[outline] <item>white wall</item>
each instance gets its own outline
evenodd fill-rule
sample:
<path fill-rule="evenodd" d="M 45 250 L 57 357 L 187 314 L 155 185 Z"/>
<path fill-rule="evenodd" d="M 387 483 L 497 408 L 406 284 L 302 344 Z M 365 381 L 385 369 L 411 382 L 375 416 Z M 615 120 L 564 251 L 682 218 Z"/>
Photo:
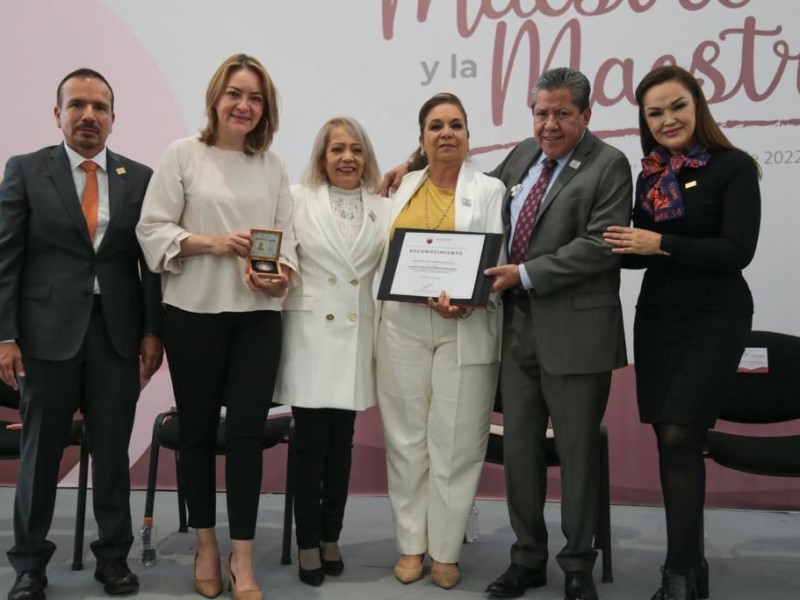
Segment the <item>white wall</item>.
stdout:
<path fill-rule="evenodd" d="M 636 173 L 639 159 L 636 110 L 631 101 L 633 88 L 659 57 L 668 54 L 706 80 L 706 92 L 715 102 L 712 109 L 734 142 L 759 157 L 762 165 L 763 222 L 758 254 L 746 273 L 756 300 L 755 327 L 800 334 L 797 275 L 800 270 L 800 245 L 795 234 L 800 218 L 800 3 L 775 0 L 329 0 L 0 0 L 0 71 L 3 75 L 0 117 L 0 159 L 61 140 L 52 117 L 56 84 L 65 73 L 79 66 L 93 66 L 109 77 L 117 95 L 115 131 L 110 140 L 111 148 L 154 166 L 171 139 L 192 134 L 202 125 L 206 82 L 223 58 L 240 50 L 260 57 L 274 78 L 282 97 L 281 126 L 273 147 L 286 158 L 293 181 L 302 173 L 313 138 L 322 121 L 335 114 L 350 114 L 367 126 L 384 169 L 398 163 L 414 148 L 418 134 L 416 119 L 419 105 L 434 92 L 451 91 L 461 96 L 467 109 L 476 162 L 489 169 L 505 155 L 508 146 L 530 134 L 531 124 L 527 101 L 530 84 L 545 67 L 567 65 L 582 69 L 594 84 L 596 101 L 590 128 L 627 153 Z M 624 273 L 623 298 L 630 324 L 639 281 L 637 273 Z M 518 35 L 521 41 L 515 59 L 509 58 Z"/>

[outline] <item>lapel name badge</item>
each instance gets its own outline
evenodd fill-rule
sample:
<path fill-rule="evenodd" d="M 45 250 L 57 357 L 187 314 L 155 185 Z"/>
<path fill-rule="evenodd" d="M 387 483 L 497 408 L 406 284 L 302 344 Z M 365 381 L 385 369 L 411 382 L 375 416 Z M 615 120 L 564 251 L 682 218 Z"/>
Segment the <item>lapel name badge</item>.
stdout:
<path fill-rule="evenodd" d="M 515 185 L 511 187 L 510 193 L 511 197 L 515 197 L 518 194 L 522 187 L 522 183 L 518 183 Z"/>
<path fill-rule="evenodd" d="M 576 170 L 580 167 L 581 163 L 581 162 L 575 159 L 571 160 L 568 166 L 573 169 L 577 169 Z"/>
<path fill-rule="evenodd" d="M 464 205 L 466 207 L 471 207 L 472 205 L 472 200 L 467 198 L 463 198 L 462 201 L 462 205 Z"/>
<path fill-rule="evenodd" d="M 126 169 L 123 167 L 119 167 L 115 170 L 118 175 L 122 175 L 126 174 Z"/>
<path fill-rule="evenodd" d="M 368 214 L 369 218 L 374 222 L 376 221 L 376 214 L 372 211 L 371 210 Z"/>
<path fill-rule="evenodd" d="M 685 185 L 685 189 L 689 189 L 697 186 L 697 181 L 695 180 L 688 182 Z"/>

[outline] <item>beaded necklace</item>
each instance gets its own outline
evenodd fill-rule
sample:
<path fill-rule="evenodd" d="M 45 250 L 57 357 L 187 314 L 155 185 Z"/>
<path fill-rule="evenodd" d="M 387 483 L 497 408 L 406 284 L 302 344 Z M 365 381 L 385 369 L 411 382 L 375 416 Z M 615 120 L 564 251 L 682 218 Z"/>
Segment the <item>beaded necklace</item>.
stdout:
<path fill-rule="evenodd" d="M 424 208 L 424 216 L 426 229 L 433 230 L 438 230 L 454 203 L 455 199 L 455 193 L 453 196 L 435 226 L 431 227 L 429 221 L 429 195 L 430 179 L 426 179 L 425 185 Z"/>

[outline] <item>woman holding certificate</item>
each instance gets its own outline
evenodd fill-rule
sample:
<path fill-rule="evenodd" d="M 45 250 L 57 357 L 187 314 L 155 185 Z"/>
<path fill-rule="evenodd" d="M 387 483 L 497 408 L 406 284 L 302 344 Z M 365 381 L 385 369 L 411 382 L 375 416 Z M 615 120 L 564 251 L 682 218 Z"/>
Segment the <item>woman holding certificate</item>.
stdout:
<path fill-rule="evenodd" d="M 253 545 L 261 484 L 262 462 L 261 437 L 276 377 L 281 347 L 281 298 L 286 292 L 292 270 L 296 270 L 295 244 L 292 234 L 292 205 L 284 162 L 268 149 L 278 126 L 277 90 L 265 69 L 255 58 L 240 53 L 225 60 L 210 79 L 206 95 L 207 126 L 197 136 L 176 141 L 168 149 L 153 176 L 143 206 L 137 233 L 150 269 L 162 273 L 163 301 L 166 306 L 163 334 L 180 422 L 179 456 L 189 513 L 189 525 L 196 529 L 197 547 L 194 564 L 194 588 L 202 596 L 216 597 L 222 589 L 219 549 L 215 533 L 215 442 L 221 406 L 226 406 L 226 490 L 232 552 L 226 566 L 234 598 L 261 599 L 261 593 L 252 563 Z M 283 230 L 280 260 L 285 274 L 265 279 L 248 270 L 252 227 Z"/>
<path fill-rule="evenodd" d="M 284 304 L 284 339 L 275 401 L 292 406 L 295 425 L 293 456 L 296 531 L 300 580 L 312 586 L 322 585 L 325 575 L 338 576 L 345 569 L 338 543 L 342 527 L 350 474 L 352 443 L 356 413 L 376 404 L 373 353 L 375 302 L 372 287 L 388 228 L 389 203 L 375 194 L 381 177 L 372 145 L 362 126 L 349 117 L 335 117 L 324 124 L 316 138 L 303 185 L 291 187 L 294 204 L 294 228 L 302 280 L 288 295 Z"/>
<path fill-rule="evenodd" d="M 634 335 L 637 394 L 641 422 L 652 424 L 658 444 L 660 476 L 666 516 L 667 550 L 661 585 L 652 600 L 691 600 L 708 598 L 708 565 L 703 556 L 703 513 L 705 494 L 704 440 L 708 429 L 713 427 L 728 391 L 735 385 L 736 373 L 752 323 L 753 300 L 742 271 L 754 257 L 760 225 L 759 169 L 754 159 L 731 143 L 714 120 L 699 82 L 688 71 L 676 66 L 662 66 L 648 73 L 636 88 L 642 149 L 645 155 L 636 188 L 633 227 L 610 226 L 604 238 L 622 258 L 624 267 L 646 268 L 637 304 Z"/>
<path fill-rule="evenodd" d="M 450 589 L 460 580 L 458 562 L 467 522 L 484 461 L 500 356 L 500 314 L 492 298 L 486 308 L 473 309 L 452 305 L 447 290 L 436 290 L 426 304 L 385 301 L 381 303 L 376 353 L 378 395 L 386 441 L 389 493 L 400 556 L 393 572 L 403 584 L 422 579 L 424 554 L 431 556 L 431 578 L 436 585 Z M 391 233 L 399 228 L 502 233 L 501 209 L 504 187 L 499 181 L 481 174 L 467 160 L 469 135 L 466 112 L 459 98 L 451 94 L 437 94 L 424 103 L 419 113 L 419 147 L 412 158 L 412 171 L 404 179 L 391 201 Z"/>

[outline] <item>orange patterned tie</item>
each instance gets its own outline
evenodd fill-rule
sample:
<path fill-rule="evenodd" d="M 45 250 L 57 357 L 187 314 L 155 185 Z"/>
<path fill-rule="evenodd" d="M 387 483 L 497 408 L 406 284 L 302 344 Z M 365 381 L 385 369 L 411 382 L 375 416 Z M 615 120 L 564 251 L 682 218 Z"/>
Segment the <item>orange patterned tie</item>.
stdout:
<path fill-rule="evenodd" d="M 86 172 L 86 179 L 81 204 L 82 212 L 85 217 L 90 238 L 93 242 L 97 224 L 99 199 L 98 184 L 96 172 L 98 166 L 95 162 L 87 160 L 82 162 L 79 167 Z"/>

